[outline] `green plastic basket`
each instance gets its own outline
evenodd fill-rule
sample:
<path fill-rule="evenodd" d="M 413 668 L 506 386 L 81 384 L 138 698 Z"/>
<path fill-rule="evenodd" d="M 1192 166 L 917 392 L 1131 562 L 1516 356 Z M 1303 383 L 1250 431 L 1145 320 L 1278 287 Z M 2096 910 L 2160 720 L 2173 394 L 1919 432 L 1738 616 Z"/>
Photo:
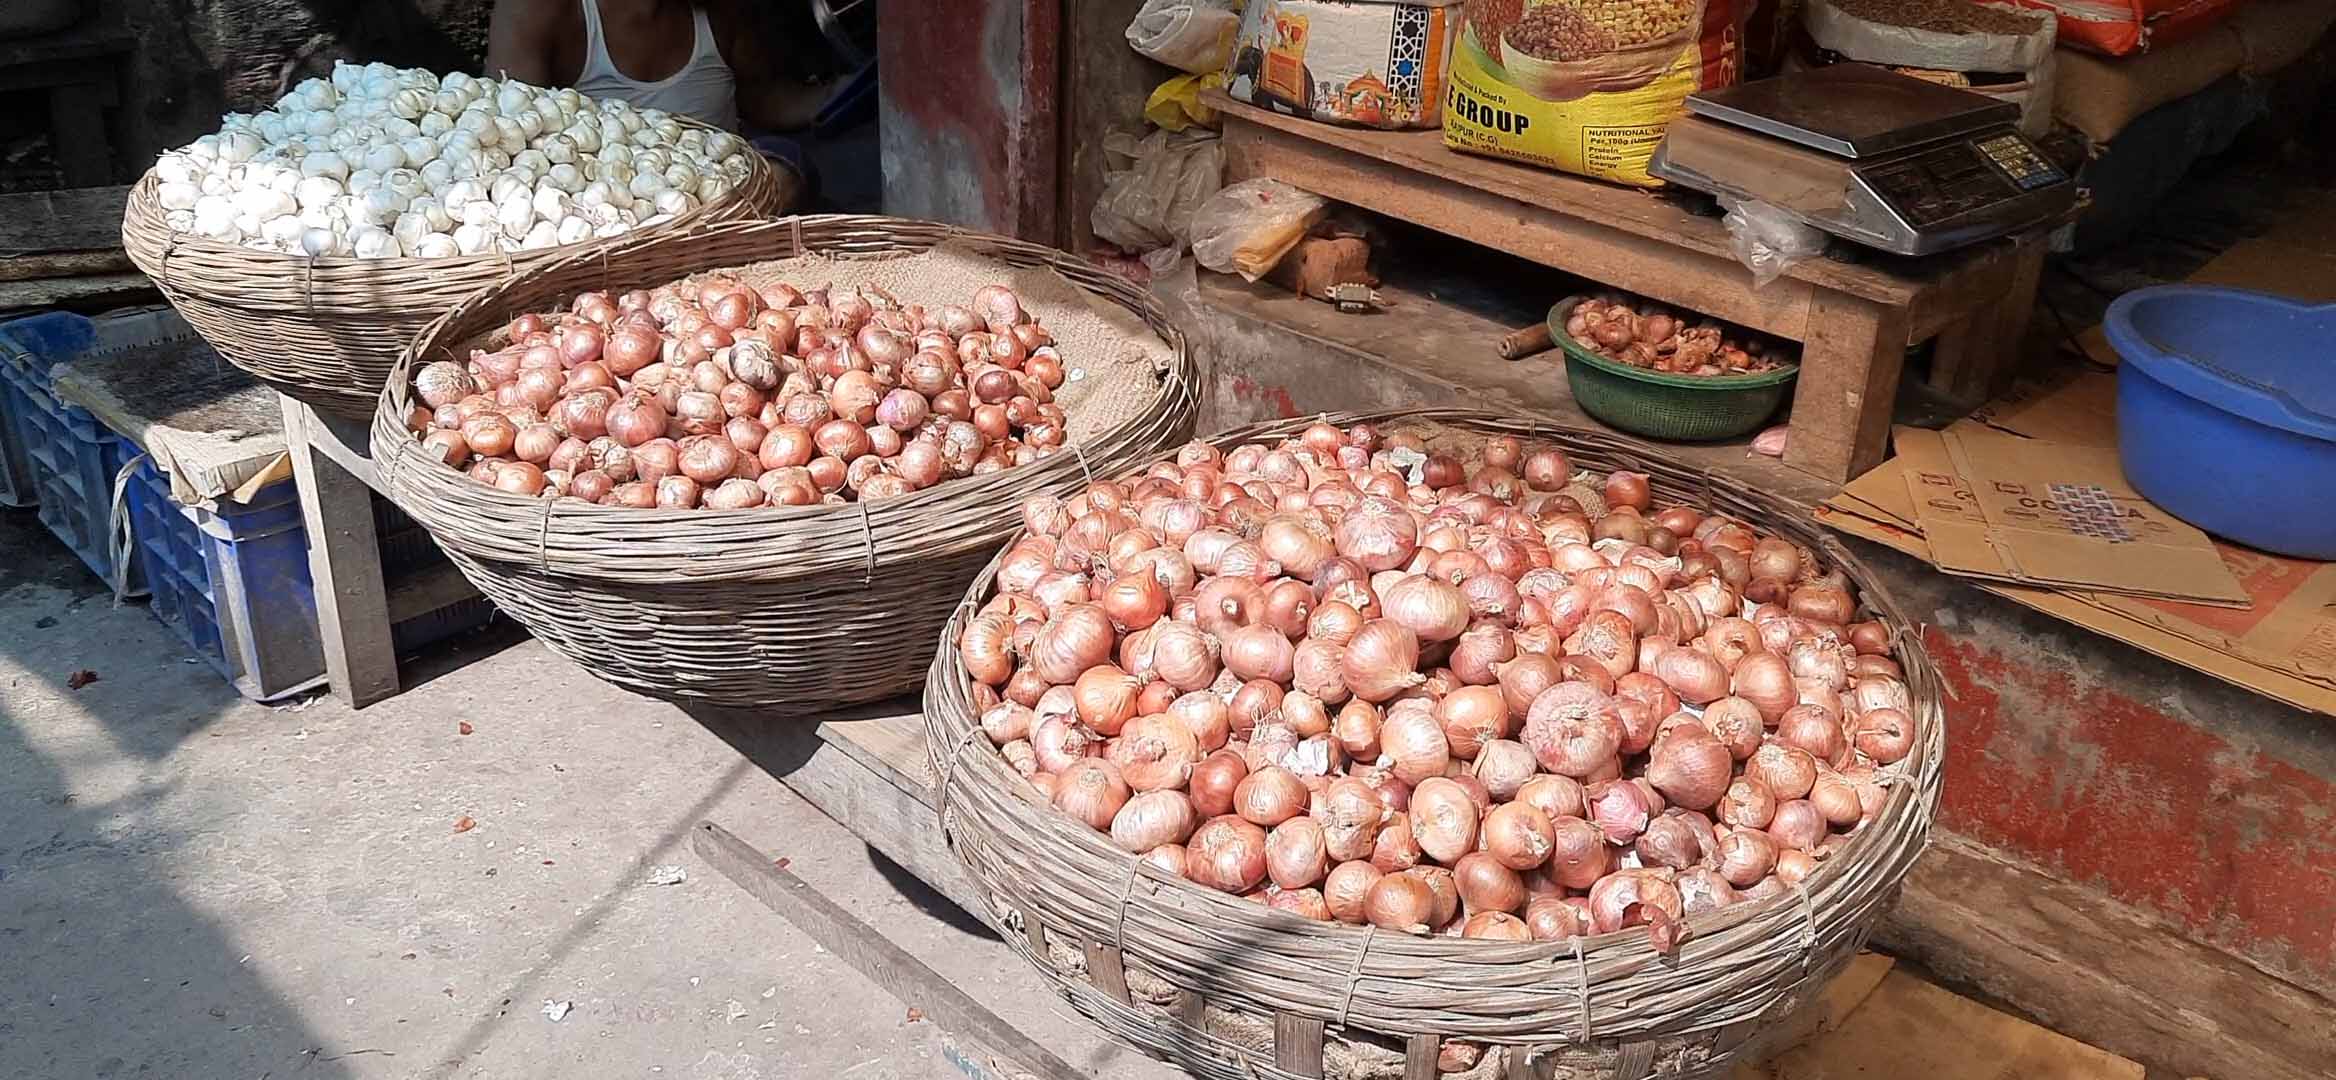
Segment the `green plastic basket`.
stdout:
<path fill-rule="evenodd" d="M 1772 371 L 1740 376 L 1697 376 L 1652 372 L 1608 359 L 1568 335 L 1564 328 L 1571 311 L 1584 297 L 1574 296 L 1553 305 L 1547 318 L 1553 341 L 1564 352 L 1572 397 L 1586 413 L 1618 429 L 1650 438 L 1679 441 L 1706 441 L 1734 437 L 1756 429 L 1775 412 L 1797 376 L 1798 364 L 1789 364 Z"/>

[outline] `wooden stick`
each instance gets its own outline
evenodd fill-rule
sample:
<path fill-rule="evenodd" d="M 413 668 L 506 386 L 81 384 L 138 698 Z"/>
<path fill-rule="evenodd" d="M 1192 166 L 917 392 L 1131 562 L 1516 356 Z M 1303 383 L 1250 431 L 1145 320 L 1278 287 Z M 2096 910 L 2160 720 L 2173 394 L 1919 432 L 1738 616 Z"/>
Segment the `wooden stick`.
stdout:
<path fill-rule="evenodd" d="M 1537 323 L 1516 330 L 1500 339 L 1497 347 L 1499 355 L 1506 360 L 1515 361 L 1555 348 L 1552 332 L 1546 323 Z"/>
<path fill-rule="evenodd" d="M 933 1022 L 1008 1059 L 1022 1071 L 1042 1080 L 1093 1080 L 1093 1073 L 1076 1068 L 1034 1041 L 876 930 L 726 829 L 704 821 L 692 833 L 691 849 L 719 872 L 898 999 L 923 1011 Z"/>

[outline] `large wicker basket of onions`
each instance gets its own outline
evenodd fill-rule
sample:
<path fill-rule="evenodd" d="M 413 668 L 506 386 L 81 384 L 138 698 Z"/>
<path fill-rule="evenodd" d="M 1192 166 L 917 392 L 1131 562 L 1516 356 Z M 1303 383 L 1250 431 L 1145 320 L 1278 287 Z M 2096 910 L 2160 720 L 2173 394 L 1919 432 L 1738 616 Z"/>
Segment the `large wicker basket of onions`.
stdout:
<path fill-rule="evenodd" d="M 1051 248 L 925 222 L 869 216 L 820 216 L 716 225 L 616 243 L 542 267 L 467 300 L 419 333 L 381 398 L 371 448 L 393 500 L 420 522 L 481 592 L 550 646 L 609 682 L 657 697 L 713 705 L 827 708 L 913 690 L 961 591 L 1020 524 L 1019 501 L 1034 493 L 1073 494 L 1092 477 L 1123 471 L 1191 435 L 1197 376 L 1182 336 L 1143 289 Z"/>
<path fill-rule="evenodd" d="M 1026 503 L 1027 528 L 969 590 L 934 659 L 925 710 L 946 835 L 1007 939 L 1078 1009 L 1124 1041 L 1205 1077 L 1666 1077 L 1720 1074 L 1754 1034 L 1808 998 L 1860 945 L 1923 847 L 1939 791 L 1943 730 L 1938 678 L 1909 625 L 1865 568 L 1795 508 L 1612 435 L 1453 410 L 1273 422 L 1189 444 L 1069 500 Z"/>

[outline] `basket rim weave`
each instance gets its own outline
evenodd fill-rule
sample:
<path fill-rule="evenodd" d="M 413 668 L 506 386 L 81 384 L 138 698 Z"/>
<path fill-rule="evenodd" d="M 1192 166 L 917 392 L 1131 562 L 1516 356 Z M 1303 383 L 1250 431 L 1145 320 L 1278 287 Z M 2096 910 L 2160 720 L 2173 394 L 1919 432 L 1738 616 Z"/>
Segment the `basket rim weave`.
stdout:
<path fill-rule="evenodd" d="M 1604 357 L 1566 332 L 1565 325 L 1574 307 L 1590 297 L 1576 293 L 1550 307 L 1546 322 L 1554 342 L 1571 362 L 1582 362 L 1602 372 L 1644 383 L 1671 388 L 1719 392 L 1763 389 L 1788 384 L 1796 380 L 1800 366 L 1798 360 L 1784 364 L 1772 371 L 1732 376 L 1701 376 L 1649 371 Z"/>
<path fill-rule="evenodd" d="M 545 572 L 646 584 L 674 581 L 786 581 L 848 573 L 869 581 L 887 563 L 936 557 L 999 543 L 1019 523 L 1021 498 L 1097 474 L 1136 452 L 1144 434 L 1197 402 L 1198 372 L 1187 341 L 1149 291 L 1050 247 L 940 223 L 873 215 L 808 215 L 748 222 L 708 223 L 579 251 L 474 294 L 421 329 L 401 355 L 379 397 L 371 430 L 376 464 L 394 499 L 439 540 L 484 561 L 527 564 Z M 483 485 L 424 451 L 404 423 L 412 406 L 411 373 L 422 357 L 448 355 L 516 314 L 512 296 L 531 288 L 565 297 L 583 288 L 606 288 L 621 268 L 649 264 L 670 270 L 642 287 L 765 260 L 819 254 L 858 259 L 913 255 L 947 244 L 1018 265 L 1052 267 L 1080 289 L 1131 308 L 1169 348 L 1149 410 L 1031 464 L 949 481 L 882 502 L 723 510 L 635 508 L 518 495 Z M 765 244 L 752 258 L 709 258 Z"/>
<path fill-rule="evenodd" d="M 1404 935 L 1305 919 L 1169 876 L 1050 808 L 981 734 L 956 641 L 964 623 L 988 596 L 999 558 L 969 587 L 933 657 L 923 710 L 944 835 L 970 876 L 994 902 L 986 917 L 1077 1005 L 1104 1008 L 1113 1031 L 1142 1045 L 1127 1005 L 1058 974 L 1033 948 L 1014 919 L 1122 951 L 1127 961 L 1211 1003 L 1261 1016 L 1284 1013 L 1324 1022 L 1332 1030 L 1397 1037 L 1427 1034 L 1506 1046 L 1625 1044 L 1754 1024 L 1799 987 L 1847 959 L 1924 847 L 1940 793 L 1944 754 L 1942 684 L 1913 624 L 1870 570 L 1796 503 L 1752 489 L 1732 478 L 1674 463 L 1646 444 L 1556 421 L 1455 408 L 1334 414 L 1250 425 L 1205 439 L 1221 448 L 1294 434 L 1320 418 L 1337 425 L 1432 426 L 1556 443 L 1581 465 L 1649 472 L 1659 495 L 1754 521 L 1809 545 L 1853 580 L 1866 606 L 1888 626 L 1914 707 L 1917 753 L 1883 772 L 1892 778 L 1882 812 L 1798 885 L 1782 895 L 1687 918 L 1690 936 L 1673 959 L 1658 956 L 1642 928 L 1557 942 L 1515 944 Z M 1244 1050 L 1231 1065 L 1196 1053 L 1187 1031 L 1161 1031 L 1150 1048 L 1217 1076 L 1290 1076 Z M 1231 1044 L 1209 1038 L 1200 1043 L 1222 1055 Z M 1237 950 L 1246 961 L 1237 968 L 1223 959 Z"/>

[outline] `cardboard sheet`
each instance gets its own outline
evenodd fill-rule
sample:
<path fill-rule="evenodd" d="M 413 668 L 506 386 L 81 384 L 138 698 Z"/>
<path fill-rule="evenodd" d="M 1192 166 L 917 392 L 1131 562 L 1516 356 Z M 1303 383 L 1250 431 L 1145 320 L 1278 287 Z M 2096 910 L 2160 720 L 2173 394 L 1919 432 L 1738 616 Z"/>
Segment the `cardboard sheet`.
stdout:
<path fill-rule="evenodd" d="M 2158 656 L 2307 710 L 2336 715 L 2336 565 L 2274 556 L 2217 542 L 2213 552 L 2250 598 L 2248 608 L 2236 608 L 2078 589 L 2060 590 L 1989 581 L 1980 587 L 2062 620 L 2113 637 Z M 1934 553 L 1920 526 L 1902 458 L 1895 458 L 1852 482 L 1818 508 L 1814 516 L 1831 526 L 1930 562 Z M 2097 429 L 2099 417 L 2089 411 L 2113 383 L 2113 376 L 2089 373 L 2058 387 L 2018 393 L 1981 411 L 1999 433 L 2041 435 Z M 1947 430 L 1963 435 L 1990 426 L 1968 419 Z M 1921 440 L 1902 428 L 1897 434 L 1901 448 Z"/>
<path fill-rule="evenodd" d="M 2217 556 L 2206 534 L 2157 508 L 2125 484 L 2115 449 L 2075 445 L 2001 433 L 1977 424 L 1942 431 L 1902 430 L 1896 444 L 1916 523 L 1931 548 L 1931 562 L 1949 573 L 2041 586 L 2082 588 L 2238 606 L 2249 604 L 2246 593 Z"/>

